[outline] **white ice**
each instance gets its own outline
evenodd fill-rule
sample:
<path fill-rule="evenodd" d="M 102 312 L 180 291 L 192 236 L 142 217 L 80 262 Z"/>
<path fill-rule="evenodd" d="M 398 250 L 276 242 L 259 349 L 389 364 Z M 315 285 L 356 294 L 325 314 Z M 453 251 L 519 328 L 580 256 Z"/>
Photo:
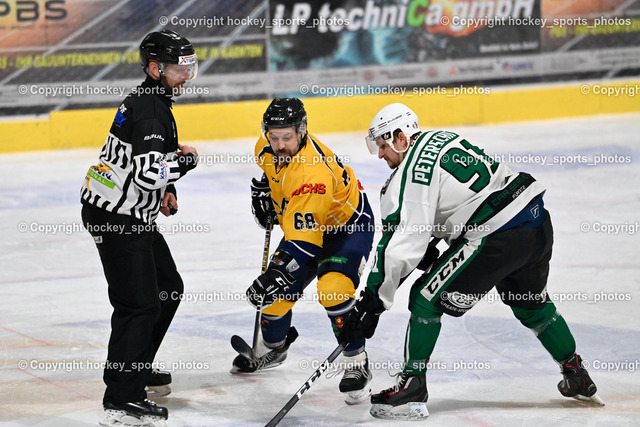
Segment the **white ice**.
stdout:
<path fill-rule="evenodd" d="M 548 288 L 569 325 L 606 406 L 596 407 L 562 397 L 556 389 L 560 370 L 533 335 L 516 320 L 506 306 L 490 297 L 461 318 L 445 317 L 428 378 L 430 417 L 423 424 L 452 426 L 539 425 L 640 425 L 640 296 L 639 225 L 640 219 L 639 114 L 452 129 L 518 170 L 527 170 L 548 188 L 544 199 L 555 226 L 555 243 Z M 111 310 L 107 299 L 106 284 L 93 240 L 80 226 L 79 188 L 89 165 L 96 163 L 99 148 L 0 155 L 0 424 L 8 426 L 97 426 L 104 387 L 99 366 L 105 360 Z M 249 179 L 260 174 L 252 159 L 254 139 L 193 143 L 207 158 L 177 184 L 180 206 L 178 216 L 158 219 L 186 285 L 186 296 L 158 354 L 155 365 L 173 371 L 173 394 L 157 401 L 170 409 L 170 426 L 263 425 L 272 418 L 336 346 L 326 314 L 315 298 L 313 283 L 295 308 L 293 322 L 301 334 L 283 366 L 257 375 L 233 375 L 228 372 L 235 354 L 228 341 L 236 333 L 251 341 L 254 313 L 242 295 L 260 269 L 264 233 L 254 222 L 250 210 Z M 338 389 L 339 377 L 321 377 L 286 416 L 280 425 L 373 426 L 408 425 L 374 419 L 369 414 L 369 403 L 346 406 Z M 388 372 L 398 372 L 402 361 L 409 285 L 400 289 L 393 309 L 382 316 L 376 335 L 366 346 L 374 367 L 373 392 L 393 385 Z M 317 135 L 349 164 L 360 178 L 377 213 L 379 191 L 390 171 L 384 162 L 368 154 L 361 134 Z M 603 155 L 615 163 L 593 165 L 594 158 Z M 623 230 L 603 232 L 604 225 L 622 225 Z M 274 249 L 282 234 L 275 233 L 271 243 Z M 544 164 L 528 155 L 548 156 Z M 48 232 L 47 225 L 69 227 Z"/>

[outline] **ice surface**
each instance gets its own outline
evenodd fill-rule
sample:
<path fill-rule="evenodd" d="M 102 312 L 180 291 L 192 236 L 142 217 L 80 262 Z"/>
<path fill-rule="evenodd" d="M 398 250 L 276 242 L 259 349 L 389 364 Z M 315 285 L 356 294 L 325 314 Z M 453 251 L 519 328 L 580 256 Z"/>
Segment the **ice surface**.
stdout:
<path fill-rule="evenodd" d="M 549 189 L 544 198 L 555 225 L 555 246 L 548 288 L 573 332 L 606 406 L 599 408 L 561 397 L 556 388 L 560 370 L 530 331 L 521 326 L 507 307 L 489 297 L 462 318 L 445 317 L 428 376 L 430 417 L 424 424 L 455 426 L 533 425 L 640 425 L 640 318 L 639 273 L 640 171 L 638 142 L 640 115 L 626 115 L 495 126 L 451 128 L 518 170 L 528 170 Z M 99 148 L 91 149 L 0 155 L 0 296 L 0 424 L 10 426 L 95 426 L 101 414 L 102 385 L 100 364 L 105 360 L 111 310 L 97 252 L 90 235 L 80 228 L 79 188 L 89 165 L 96 163 Z M 159 220 L 183 278 L 190 301 L 183 301 L 158 355 L 157 365 L 173 371 L 173 394 L 156 401 L 169 407 L 171 426 L 265 425 L 336 346 L 323 308 L 315 301 L 313 284 L 295 308 L 293 320 L 301 335 L 283 366 L 257 375 L 243 376 L 228 373 L 235 354 L 229 343 L 230 335 L 239 334 L 251 341 L 254 313 L 241 295 L 260 269 L 264 233 L 254 223 L 249 206 L 249 179 L 260 171 L 252 161 L 254 139 L 194 143 L 205 160 L 178 183 L 180 214 Z M 337 388 L 340 375 L 318 380 L 280 425 L 372 426 L 407 425 L 374 419 L 368 414 L 369 404 L 346 406 Z M 393 379 L 386 374 L 400 369 L 407 312 L 408 287 L 400 289 L 393 309 L 383 315 L 375 337 L 368 342 L 369 357 L 374 366 L 373 391 L 391 386 Z M 378 192 L 390 172 L 385 163 L 368 154 L 361 134 L 316 135 L 356 170 L 378 214 Z M 593 230 L 605 224 L 634 226 L 635 235 L 623 230 L 615 235 Z M 617 163 L 593 165 L 594 156 L 618 156 Z M 46 232 L 46 225 L 62 226 L 72 229 Z M 274 249 L 281 236 L 277 231 L 271 241 Z M 531 156 L 548 156 L 545 163 Z M 560 165 L 561 155 L 572 161 Z"/>

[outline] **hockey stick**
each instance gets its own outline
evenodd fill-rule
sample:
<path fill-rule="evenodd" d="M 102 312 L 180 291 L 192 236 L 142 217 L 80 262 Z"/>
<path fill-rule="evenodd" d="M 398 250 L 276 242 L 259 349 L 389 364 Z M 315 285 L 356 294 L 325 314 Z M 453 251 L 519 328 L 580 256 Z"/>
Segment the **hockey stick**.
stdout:
<path fill-rule="evenodd" d="M 311 386 L 327 369 L 330 364 L 340 355 L 344 348 L 344 345 L 338 345 L 328 357 L 316 370 L 304 384 L 291 398 L 273 418 L 264 427 L 272 427 L 277 425 L 293 407 L 298 402 L 302 396 Z"/>
<path fill-rule="evenodd" d="M 259 336 L 262 313 L 262 308 L 261 306 L 256 309 L 256 315 L 254 324 L 253 343 L 252 341 L 253 346 L 250 348 L 244 339 L 237 335 L 233 335 L 231 338 L 231 346 L 240 354 L 251 360 L 255 360 Z M 273 228 L 273 221 L 272 217 L 268 217 L 267 220 L 265 237 L 263 255 L 261 270 L 263 274 L 267 269 L 272 228 Z"/>
<path fill-rule="evenodd" d="M 267 271 L 271 234 L 273 226 L 273 219 L 270 214 L 267 218 L 262 263 L 261 271 L 263 275 Z M 253 354 L 253 358 L 255 361 L 258 344 L 261 323 L 262 311 L 262 304 L 258 308 L 256 312 L 253 337 L 252 348 Z"/>

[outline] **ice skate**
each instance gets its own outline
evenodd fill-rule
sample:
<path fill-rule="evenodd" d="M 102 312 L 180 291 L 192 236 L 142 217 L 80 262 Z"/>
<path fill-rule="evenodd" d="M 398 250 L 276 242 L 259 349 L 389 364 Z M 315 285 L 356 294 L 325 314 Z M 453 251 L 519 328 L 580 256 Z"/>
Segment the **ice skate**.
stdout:
<path fill-rule="evenodd" d="M 163 397 L 168 395 L 171 393 L 171 389 L 170 385 L 172 381 L 171 373 L 166 371 L 161 371 L 157 369 L 153 369 L 149 375 L 147 379 L 146 387 L 148 393 L 152 394 L 152 397 Z"/>
<path fill-rule="evenodd" d="M 604 405 L 604 403 L 596 393 L 598 389 L 589 376 L 587 370 L 583 368 L 582 359 L 579 355 L 575 354 L 561 365 L 561 372 L 564 379 L 558 383 L 558 389 L 563 396 L 570 397 L 583 401 L 590 401 L 600 405 Z"/>
<path fill-rule="evenodd" d="M 342 361 L 345 372 L 339 385 L 339 390 L 345 395 L 345 403 L 351 405 L 359 403 L 363 401 L 371 395 L 371 387 L 369 386 L 372 376 L 369 367 L 368 357 L 365 351 L 355 356 L 344 357 Z"/>
<path fill-rule="evenodd" d="M 234 359 L 231 373 L 250 373 L 272 368 L 279 366 L 286 360 L 287 354 L 287 349 L 275 349 L 254 360 L 248 359 L 243 355 L 239 355 Z"/>
<path fill-rule="evenodd" d="M 132 402 L 120 404 L 104 403 L 105 416 L 99 423 L 100 426 L 109 427 L 167 427 L 166 419 L 168 419 L 168 409 L 158 406 L 152 401 L 146 399 L 141 402 Z"/>
<path fill-rule="evenodd" d="M 246 357 L 245 355 L 240 354 L 234 359 L 230 373 L 251 373 L 276 367 L 280 365 L 286 360 L 288 348 L 298 337 L 298 333 L 295 327 L 291 327 L 285 341 L 284 345 L 280 348 L 272 349 L 263 355 L 254 360 Z"/>
<path fill-rule="evenodd" d="M 419 420 L 426 419 L 429 414 L 426 405 L 428 397 L 428 393 L 426 385 L 426 374 L 420 374 L 414 375 L 402 372 L 397 374 L 396 385 L 379 393 L 372 395 L 371 400 L 372 406 L 370 410 L 371 415 L 377 418 L 388 419 Z"/>

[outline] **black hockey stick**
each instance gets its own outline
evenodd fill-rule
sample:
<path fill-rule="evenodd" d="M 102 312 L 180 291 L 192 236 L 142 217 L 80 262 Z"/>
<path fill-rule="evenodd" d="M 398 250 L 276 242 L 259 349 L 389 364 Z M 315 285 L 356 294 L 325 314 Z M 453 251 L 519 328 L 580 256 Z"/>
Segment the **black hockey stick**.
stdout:
<path fill-rule="evenodd" d="M 256 359 L 255 355 L 256 355 L 257 346 L 259 335 L 262 312 L 262 308 L 260 307 L 256 310 L 256 314 L 254 326 L 253 341 L 253 347 L 249 347 L 244 339 L 237 335 L 233 335 L 231 338 L 231 345 L 238 353 L 249 359 L 254 360 Z M 261 270 L 263 274 L 267 269 L 271 236 L 273 225 L 273 219 L 269 216 L 267 220 L 265 237 Z"/>
<path fill-rule="evenodd" d="M 344 345 L 338 345 L 328 357 L 316 370 L 304 384 L 291 398 L 273 418 L 264 427 L 272 427 L 277 425 L 293 407 L 298 402 L 302 396 L 321 375 L 326 371 L 328 367 L 340 354 L 344 350 Z"/>
<path fill-rule="evenodd" d="M 271 235 L 272 230 L 273 226 L 273 218 L 269 215 L 268 215 L 266 224 L 266 228 L 263 252 L 261 271 L 263 275 L 267 270 L 269 254 Z M 262 312 L 262 304 L 258 308 L 256 312 L 253 337 L 252 347 L 253 355 L 254 360 L 256 355 L 257 350 L 260 331 Z"/>

